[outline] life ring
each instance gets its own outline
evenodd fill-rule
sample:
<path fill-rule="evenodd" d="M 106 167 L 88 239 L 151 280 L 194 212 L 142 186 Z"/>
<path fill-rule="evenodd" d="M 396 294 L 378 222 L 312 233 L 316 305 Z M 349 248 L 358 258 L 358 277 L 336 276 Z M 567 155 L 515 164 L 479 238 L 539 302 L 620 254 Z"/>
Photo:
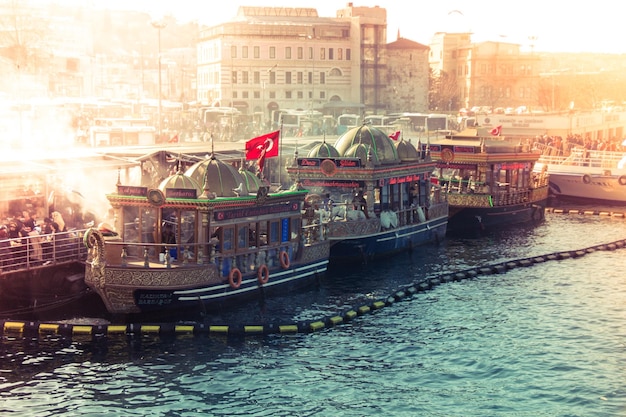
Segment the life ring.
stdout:
<path fill-rule="evenodd" d="M 269 271 L 268 267 L 264 264 L 259 267 L 257 274 L 257 278 L 260 285 L 262 285 L 266 284 L 269 280 Z"/>
<path fill-rule="evenodd" d="M 592 183 L 591 182 L 591 178 L 590 175 L 586 174 L 584 175 L 583 175 L 582 179 L 583 183 L 588 184 Z"/>
<path fill-rule="evenodd" d="M 285 251 L 281 251 L 279 255 L 279 259 L 281 267 L 284 269 L 286 269 L 290 267 L 290 261 L 288 253 Z"/>
<path fill-rule="evenodd" d="M 618 180 L 619 184 L 623 186 L 626 185 L 626 175 L 621 175 L 623 176 L 620 176 Z"/>
<path fill-rule="evenodd" d="M 238 289 L 241 285 L 242 281 L 242 275 L 241 271 L 237 268 L 233 268 L 230 272 L 228 278 L 229 283 L 230 287 L 234 289 Z"/>

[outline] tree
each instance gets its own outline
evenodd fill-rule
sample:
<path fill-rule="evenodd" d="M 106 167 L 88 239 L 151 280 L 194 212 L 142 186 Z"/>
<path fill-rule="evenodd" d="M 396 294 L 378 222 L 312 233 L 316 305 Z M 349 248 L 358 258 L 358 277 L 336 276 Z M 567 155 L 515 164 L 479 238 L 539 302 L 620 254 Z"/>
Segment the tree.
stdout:
<path fill-rule="evenodd" d="M 28 8 L 28 3 L 18 0 L 1 0 L 0 5 L 0 55 L 12 62 L 16 71 L 31 73 L 37 72 L 50 54 L 46 44 L 46 34 L 49 30 L 45 19 L 37 19 L 36 15 Z"/>
<path fill-rule="evenodd" d="M 429 107 L 431 110 L 448 111 L 452 111 L 459 108 L 459 104 L 458 89 L 456 79 L 448 75 L 446 72 L 442 71 L 438 74 L 434 73 L 431 68 L 429 79 Z"/>

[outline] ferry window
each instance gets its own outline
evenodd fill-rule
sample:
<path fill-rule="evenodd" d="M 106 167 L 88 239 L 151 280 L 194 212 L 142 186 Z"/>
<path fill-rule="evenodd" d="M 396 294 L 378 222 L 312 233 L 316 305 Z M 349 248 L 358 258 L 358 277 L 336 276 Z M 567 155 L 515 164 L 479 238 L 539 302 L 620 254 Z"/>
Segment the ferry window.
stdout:
<path fill-rule="evenodd" d="M 193 244 L 195 241 L 196 217 L 196 211 L 186 210 L 181 212 L 180 235 L 180 243 L 189 243 Z"/>
<path fill-rule="evenodd" d="M 239 226 L 238 229 L 238 243 L 237 247 L 240 249 L 248 248 L 248 238 L 249 230 L 248 226 Z"/>
<path fill-rule="evenodd" d="M 270 244 L 279 242 L 279 229 L 280 231 L 279 223 L 276 221 L 271 221 L 270 224 L 269 242 Z"/>
<path fill-rule="evenodd" d="M 282 219 L 281 236 L 281 242 L 286 242 L 290 240 L 290 222 L 288 218 L 284 219 Z"/>
<path fill-rule="evenodd" d="M 223 252 L 232 251 L 234 248 L 235 232 L 233 226 L 228 227 L 223 227 L 221 240 L 220 243 Z"/>
<path fill-rule="evenodd" d="M 123 220 L 124 240 L 130 242 L 139 242 L 141 227 L 140 229 L 139 211 L 139 207 L 132 207 L 128 206 L 123 208 Z"/>
<path fill-rule="evenodd" d="M 301 222 L 300 218 L 296 217 L 291 219 L 291 239 L 294 240 L 298 238 L 298 234 L 297 231 L 301 229 Z"/>

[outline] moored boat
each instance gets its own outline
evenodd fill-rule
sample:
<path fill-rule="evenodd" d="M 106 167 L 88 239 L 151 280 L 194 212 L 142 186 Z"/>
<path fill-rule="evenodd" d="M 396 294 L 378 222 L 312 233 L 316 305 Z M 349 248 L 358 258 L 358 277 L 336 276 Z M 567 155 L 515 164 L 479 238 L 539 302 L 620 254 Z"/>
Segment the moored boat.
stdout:
<path fill-rule="evenodd" d="M 589 149 L 582 146 L 575 146 L 565 152 L 559 148 L 536 142 L 535 147 L 542 153 L 535 167 L 535 172 L 547 171 L 550 179 L 550 191 L 556 196 L 569 197 L 578 199 L 597 200 L 607 202 L 626 203 L 626 152 L 605 150 Z"/>
<path fill-rule="evenodd" d="M 449 233 L 458 233 L 473 232 L 497 227 L 543 219 L 548 197 L 548 176 L 546 172 L 533 173 L 534 165 L 539 157 L 539 153 L 530 149 L 530 145 L 525 145 L 516 140 L 511 141 L 499 136 L 479 136 L 477 129 L 468 129 L 456 135 L 451 135 L 435 143 L 423 145 L 424 150 L 431 153 L 431 157 L 437 161 L 436 179 L 446 194 L 450 209 L 448 228 Z"/>
<path fill-rule="evenodd" d="M 308 210 L 308 221 L 314 224 L 324 224 L 331 244 L 330 256 L 331 264 L 368 261 L 404 251 L 423 244 L 441 241 L 446 233 L 448 206 L 440 191 L 440 187 L 430 182 L 430 175 L 436 165 L 408 141 L 402 139 L 395 142 L 383 131 L 365 124 L 349 130 L 338 138 L 333 146 L 324 141 L 311 148 L 305 157 L 296 157 L 293 165 L 286 169 L 292 179 L 311 191 Z"/>
<path fill-rule="evenodd" d="M 308 191 L 295 188 L 282 193 L 270 193 L 267 185 L 250 172 L 219 160 L 213 155 L 171 175 L 154 187 L 117 184 L 117 191 L 106 196 L 116 213 L 113 227 L 119 233 L 109 234 L 95 228 L 87 230 L 84 243 L 90 248 L 86 264 L 85 283 L 99 294 L 110 313 L 124 315 L 140 313 L 182 311 L 199 308 L 208 310 L 245 298 L 258 297 L 265 292 L 285 291 L 308 282 L 326 271 L 330 246 L 319 226 L 303 226 L 301 208 Z"/>

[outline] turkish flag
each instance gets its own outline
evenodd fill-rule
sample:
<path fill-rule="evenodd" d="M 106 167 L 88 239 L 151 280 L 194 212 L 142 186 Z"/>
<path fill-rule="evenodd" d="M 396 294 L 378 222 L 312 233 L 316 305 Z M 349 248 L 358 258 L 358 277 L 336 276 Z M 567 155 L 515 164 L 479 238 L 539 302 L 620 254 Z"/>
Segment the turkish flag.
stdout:
<path fill-rule="evenodd" d="M 257 137 L 253 138 L 246 142 L 245 146 L 246 152 L 246 160 L 252 160 L 260 158 L 263 154 L 264 157 L 271 157 L 278 156 L 280 131 L 276 131 Z"/>
<path fill-rule="evenodd" d="M 401 134 L 401 131 L 397 131 L 389 135 L 390 138 L 395 141 L 399 139 Z"/>
<path fill-rule="evenodd" d="M 490 134 L 494 136 L 500 136 L 501 134 L 502 126 L 500 125 L 498 126 L 497 126 L 492 129 L 491 128 Z"/>
<path fill-rule="evenodd" d="M 276 131 L 251 139 L 246 142 L 246 160 L 250 160 L 257 159 L 257 164 L 260 172 L 262 173 L 264 166 L 265 158 L 278 156 L 280 131 Z"/>

